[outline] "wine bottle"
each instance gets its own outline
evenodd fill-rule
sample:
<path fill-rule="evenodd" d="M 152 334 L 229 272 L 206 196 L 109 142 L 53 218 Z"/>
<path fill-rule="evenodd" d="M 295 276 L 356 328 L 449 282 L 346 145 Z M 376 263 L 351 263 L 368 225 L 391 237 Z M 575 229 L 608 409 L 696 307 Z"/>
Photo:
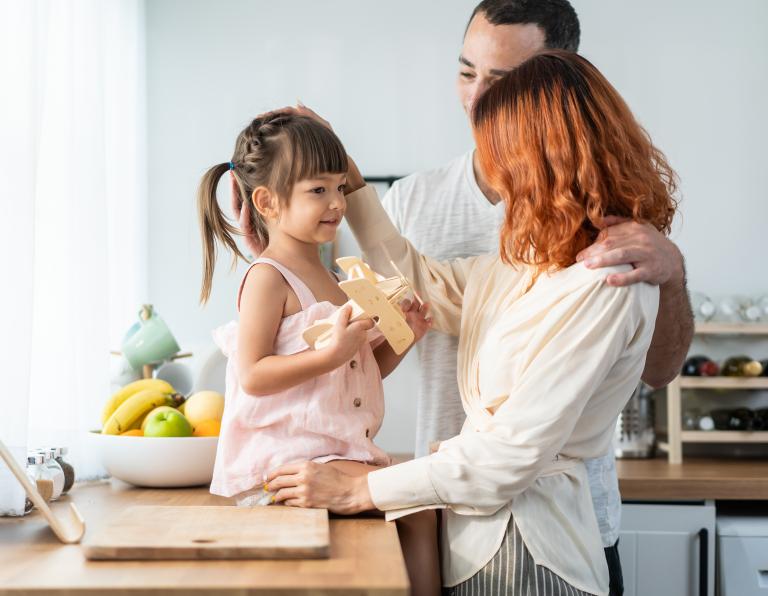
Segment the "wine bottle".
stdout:
<path fill-rule="evenodd" d="M 735 431 L 746 431 L 753 430 L 755 415 L 753 411 L 747 408 L 739 408 L 735 409 L 718 409 L 710 412 L 716 430 Z"/>
<path fill-rule="evenodd" d="M 719 373 L 719 366 L 707 356 L 699 355 L 688 357 L 682 368 L 682 375 L 687 376 L 717 376 Z"/>
<path fill-rule="evenodd" d="M 762 408 L 754 411 L 754 416 L 752 430 L 768 430 L 768 409 Z"/>
<path fill-rule="evenodd" d="M 761 376 L 766 377 L 768 377 L 768 359 L 764 359 L 759 361 L 763 369 Z"/>
<path fill-rule="evenodd" d="M 727 359 L 722 366 L 721 371 L 724 376 L 756 377 L 761 375 L 763 371 L 763 365 L 759 362 L 747 356 L 736 356 Z"/>
<path fill-rule="evenodd" d="M 683 411 L 682 416 L 682 426 L 684 430 L 697 430 L 699 427 L 699 421 L 702 415 L 699 409 L 694 408 Z"/>
<path fill-rule="evenodd" d="M 768 430 L 768 408 L 762 408 L 755 411 L 755 417 L 753 423 L 753 430 Z"/>

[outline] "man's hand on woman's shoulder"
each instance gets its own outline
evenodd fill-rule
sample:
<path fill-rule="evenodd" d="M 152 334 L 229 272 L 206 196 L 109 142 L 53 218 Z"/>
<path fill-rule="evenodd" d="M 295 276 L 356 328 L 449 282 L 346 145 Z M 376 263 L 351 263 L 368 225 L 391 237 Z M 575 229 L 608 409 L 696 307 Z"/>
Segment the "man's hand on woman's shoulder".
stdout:
<path fill-rule="evenodd" d="M 577 256 L 577 261 L 584 262 L 588 268 L 598 268 L 626 264 L 632 265 L 633 270 L 625 273 L 610 274 L 606 280 L 609 285 L 624 286 L 642 282 L 663 286 L 670 284 L 679 285 L 684 282 L 684 272 L 683 257 L 677 246 L 650 224 L 643 224 L 624 218 L 610 216 L 605 219 L 606 226 L 600 233 L 596 242 L 582 251 Z"/>

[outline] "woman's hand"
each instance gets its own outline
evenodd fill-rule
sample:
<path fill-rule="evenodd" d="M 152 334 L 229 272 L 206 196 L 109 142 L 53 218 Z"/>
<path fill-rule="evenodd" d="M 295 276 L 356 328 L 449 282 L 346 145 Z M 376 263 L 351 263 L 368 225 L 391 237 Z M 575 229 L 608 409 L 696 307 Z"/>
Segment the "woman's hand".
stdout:
<path fill-rule="evenodd" d="M 374 324 L 372 319 L 368 318 L 353 322 L 348 322 L 353 308 L 349 306 L 344 306 L 340 310 L 332 331 L 332 335 L 329 345 L 323 349 L 326 353 L 334 367 L 340 366 L 354 357 L 357 352 L 368 340 L 367 331 L 373 328 Z"/>
<path fill-rule="evenodd" d="M 367 475 L 351 476 L 329 465 L 306 461 L 282 466 L 268 474 L 265 490 L 275 493 L 273 500 L 277 503 L 283 503 L 288 506 L 314 508 L 325 508 L 337 514 L 352 514 L 374 509 L 367 483 Z"/>
<path fill-rule="evenodd" d="M 306 106 L 299 100 L 295 109 L 299 115 L 306 116 L 315 120 L 327 127 L 328 129 L 333 130 L 333 129 L 329 121 L 326 120 L 319 116 L 315 111 L 310 108 Z"/>
<path fill-rule="evenodd" d="M 333 130 L 331 124 L 326 120 L 321 117 L 315 112 L 300 102 L 295 107 L 289 106 L 261 114 L 256 117 L 266 117 L 278 114 L 293 114 L 308 117 L 313 119 L 330 129 Z M 365 181 L 353 159 L 347 154 L 348 162 L 347 182 L 346 184 L 345 195 L 353 192 L 365 186 Z"/>
<path fill-rule="evenodd" d="M 343 194 L 347 195 L 365 186 L 365 181 L 352 157 L 347 154 L 348 162 L 348 167 L 346 187 Z M 297 106 L 291 109 L 293 113 L 311 118 L 317 121 L 333 131 L 331 124 L 326 120 L 321 117 L 315 112 L 300 102 L 298 102 Z"/>
<path fill-rule="evenodd" d="M 412 302 L 409 300 L 403 300 L 399 305 L 405 316 L 407 323 L 414 333 L 415 337 L 414 343 L 418 341 L 432 328 L 432 319 L 428 317 L 429 305 L 428 303 L 419 304 L 418 301 Z"/>

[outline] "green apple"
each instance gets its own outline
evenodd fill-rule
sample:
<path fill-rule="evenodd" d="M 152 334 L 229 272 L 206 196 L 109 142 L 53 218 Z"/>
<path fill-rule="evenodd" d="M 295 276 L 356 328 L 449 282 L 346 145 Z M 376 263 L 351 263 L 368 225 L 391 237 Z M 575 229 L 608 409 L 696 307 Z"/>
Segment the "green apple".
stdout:
<path fill-rule="evenodd" d="M 160 411 L 172 411 L 176 409 L 170 406 L 160 406 L 155 408 L 147 413 L 144 417 L 141 424 L 141 428 L 142 432 L 146 429 L 147 424 L 154 414 Z"/>
<path fill-rule="evenodd" d="M 187 418 L 180 412 L 174 409 L 162 410 L 159 409 L 149 413 L 144 430 L 144 437 L 188 437 L 192 435 L 193 427 Z"/>

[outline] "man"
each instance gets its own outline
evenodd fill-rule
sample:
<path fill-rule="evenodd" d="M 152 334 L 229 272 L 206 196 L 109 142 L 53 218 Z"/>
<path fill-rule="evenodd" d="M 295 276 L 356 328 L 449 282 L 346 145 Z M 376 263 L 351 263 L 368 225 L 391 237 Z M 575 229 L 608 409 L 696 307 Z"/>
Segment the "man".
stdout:
<path fill-rule="evenodd" d="M 420 252 L 441 260 L 484 254 L 498 251 L 498 232 L 506 209 L 499 196 L 490 188 L 479 170 L 474 150 L 437 169 L 412 175 L 396 182 L 382 200 L 385 208 L 402 234 L 409 239 Z M 656 327 L 642 380 L 656 388 L 667 384 L 680 369 L 693 333 L 693 320 L 686 290 L 683 257 L 675 245 L 651 227 L 612 218 L 611 225 L 602 230 L 597 243 L 578 255 L 588 268 L 631 263 L 633 271 L 608 277 L 607 284 L 624 285 L 645 281 L 660 286 L 660 301 Z M 468 117 L 475 101 L 495 80 L 538 51 L 550 47 L 577 52 L 580 33 L 578 17 L 567 0 L 485 0 L 476 7 L 467 26 L 459 62 L 457 90 Z M 457 338 L 430 331 L 417 345 L 422 375 L 417 411 L 416 457 L 428 454 L 430 444 L 459 434 L 465 417 L 456 380 Z M 610 575 L 610 594 L 623 594 L 623 582 L 617 548 L 621 505 L 613 452 L 587 463 L 593 500 L 604 544 Z"/>

